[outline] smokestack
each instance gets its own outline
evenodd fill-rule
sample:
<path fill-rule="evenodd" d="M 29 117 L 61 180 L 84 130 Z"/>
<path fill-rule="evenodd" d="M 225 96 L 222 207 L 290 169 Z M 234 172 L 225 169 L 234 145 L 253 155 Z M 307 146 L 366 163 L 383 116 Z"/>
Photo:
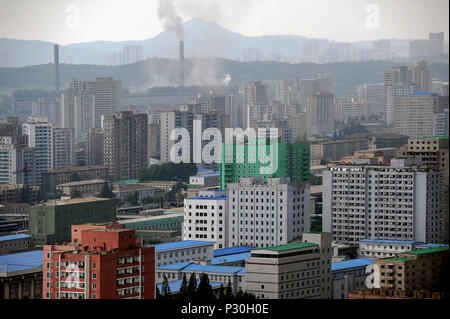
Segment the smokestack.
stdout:
<path fill-rule="evenodd" d="M 59 84 L 59 45 L 54 45 L 54 79 L 55 91 L 58 92 L 60 87 Z"/>
<path fill-rule="evenodd" d="M 180 82 L 181 86 L 184 86 L 184 41 L 180 41 L 179 44 L 179 50 L 180 68 Z"/>

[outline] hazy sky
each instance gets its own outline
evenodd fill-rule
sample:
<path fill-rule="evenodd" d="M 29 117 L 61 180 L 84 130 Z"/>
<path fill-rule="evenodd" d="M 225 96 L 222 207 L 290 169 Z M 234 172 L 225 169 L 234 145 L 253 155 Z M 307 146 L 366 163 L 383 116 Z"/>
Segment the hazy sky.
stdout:
<path fill-rule="evenodd" d="M 349 41 L 374 40 L 384 38 L 410 39 L 415 38 L 427 38 L 429 32 L 445 32 L 445 41 L 448 42 L 449 17 L 449 0 L 173 0 L 179 15 L 186 21 L 195 17 L 201 17 L 217 22 L 226 28 L 250 36 L 284 34 L 301 35 L 312 38 L 325 38 L 338 41 Z M 0 0 L 0 37 L 51 41 L 61 44 L 106 40 L 110 41 L 141 40 L 157 35 L 162 29 L 157 13 L 158 0 Z"/>

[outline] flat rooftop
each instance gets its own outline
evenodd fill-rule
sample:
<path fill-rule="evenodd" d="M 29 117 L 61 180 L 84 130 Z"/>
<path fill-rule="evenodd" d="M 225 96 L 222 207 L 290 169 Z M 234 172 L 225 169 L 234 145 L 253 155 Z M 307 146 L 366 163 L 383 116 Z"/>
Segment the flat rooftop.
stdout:
<path fill-rule="evenodd" d="M 42 267 L 43 261 L 43 250 L 36 250 L 34 251 L 3 255 L 0 256 L 0 273 L 6 273 L 6 274 L 15 272 L 20 271 L 29 270 L 37 268 Z"/>
<path fill-rule="evenodd" d="M 37 206 L 59 206 L 76 204 L 85 203 L 98 202 L 105 201 L 109 201 L 112 199 L 108 198 L 88 197 L 84 198 L 69 199 L 59 200 L 50 200 L 45 203 L 34 205 Z"/>
<path fill-rule="evenodd" d="M 216 249 L 214 252 L 214 257 L 226 256 L 230 255 L 244 253 L 249 252 L 254 249 L 253 248 L 248 246 L 236 246 L 238 247 L 233 247 L 220 249 Z"/>
<path fill-rule="evenodd" d="M 211 265 L 219 265 L 227 263 L 242 262 L 251 257 L 251 252 L 244 252 L 244 253 L 229 255 L 224 256 L 216 257 L 211 260 Z"/>
<path fill-rule="evenodd" d="M 158 252 L 179 249 L 196 247 L 199 246 L 210 245 L 214 245 L 215 243 L 216 242 L 208 241 L 200 241 L 190 240 L 186 240 L 184 241 L 172 242 L 168 243 L 164 243 L 156 245 L 146 245 L 146 247 L 155 247 L 157 253 Z"/>
<path fill-rule="evenodd" d="M 366 239 L 362 239 L 361 238 L 360 243 L 377 244 L 384 244 L 399 245 L 403 245 L 412 244 L 416 243 L 421 244 L 421 243 L 413 241 L 407 241 L 389 240 L 384 240 Z"/>
<path fill-rule="evenodd" d="M 179 263 L 173 264 L 157 267 L 157 270 L 174 270 L 178 271 L 182 270 L 188 272 L 198 272 L 211 273 L 234 274 L 245 274 L 245 267 L 220 266 L 206 265 L 202 265 L 196 264 L 192 262 L 185 262 L 183 263 Z"/>
<path fill-rule="evenodd" d="M 359 258 L 357 259 L 353 259 L 337 262 L 333 262 L 331 267 L 332 271 L 338 271 L 355 268 L 364 267 L 369 265 L 374 264 L 374 259 L 370 258 Z"/>
<path fill-rule="evenodd" d="M 152 221 L 164 219 L 167 219 L 179 217 L 184 217 L 184 212 L 182 213 L 177 213 L 164 215 L 152 216 L 142 218 L 127 220 L 122 220 L 118 222 L 121 224 L 125 224 L 141 222 Z"/>
<path fill-rule="evenodd" d="M 31 235 L 23 234 L 20 234 L 16 235 L 12 235 L 4 236 L 0 236 L 0 242 L 4 241 L 15 240 L 23 239 L 27 238 L 31 238 Z"/>
<path fill-rule="evenodd" d="M 66 167 L 68 168 L 50 170 L 43 173 L 43 174 L 48 173 L 67 173 L 83 171 L 90 170 L 105 170 L 107 169 L 103 166 L 73 166 L 71 167 Z"/>
<path fill-rule="evenodd" d="M 104 184 L 105 180 L 85 180 L 81 181 L 71 182 L 68 183 L 58 184 L 57 187 L 77 186 L 82 185 L 99 184 Z"/>
<path fill-rule="evenodd" d="M 312 247 L 318 247 L 318 245 L 313 243 L 303 242 L 301 243 L 293 243 L 282 245 L 270 247 L 255 249 L 255 251 L 258 250 L 266 250 L 278 252 L 292 250 L 296 249 L 300 249 Z"/>
<path fill-rule="evenodd" d="M 175 281 L 170 281 L 168 282 L 169 288 L 171 293 L 178 292 L 180 289 L 183 281 L 181 280 L 177 280 Z M 221 283 L 215 282 L 210 282 L 211 287 L 214 288 L 219 287 L 224 284 Z M 162 284 L 163 283 L 155 285 L 158 287 L 159 291 L 162 291 Z M 200 281 L 197 277 L 197 286 L 199 285 Z"/>

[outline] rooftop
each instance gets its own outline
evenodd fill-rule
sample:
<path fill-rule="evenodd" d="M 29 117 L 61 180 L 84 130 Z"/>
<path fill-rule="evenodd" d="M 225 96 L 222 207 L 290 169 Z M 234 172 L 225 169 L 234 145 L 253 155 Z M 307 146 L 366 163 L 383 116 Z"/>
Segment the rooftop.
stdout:
<path fill-rule="evenodd" d="M 92 170 L 105 170 L 107 169 L 103 166 L 73 166 L 71 167 L 66 167 L 68 168 L 50 170 L 43 173 L 69 173 L 81 171 Z"/>
<path fill-rule="evenodd" d="M 88 197 L 86 198 L 65 199 L 63 200 L 50 200 L 44 203 L 35 205 L 36 206 L 57 206 L 68 205 L 84 203 L 97 202 L 105 201 L 109 201 L 112 199 L 108 198 Z"/>
<path fill-rule="evenodd" d="M 237 254 L 222 256 L 213 258 L 211 261 L 211 265 L 219 265 L 227 263 L 241 262 L 246 260 L 245 259 L 252 257 L 251 256 L 251 252 L 246 252 Z"/>
<path fill-rule="evenodd" d="M 218 273 L 232 274 L 237 273 L 245 273 L 245 267 L 218 266 L 210 265 L 202 265 L 196 264 L 192 262 L 185 262 L 181 263 L 171 264 L 163 266 L 157 267 L 157 270 L 174 270 L 179 271 L 181 270 L 189 272 Z"/>
<path fill-rule="evenodd" d="M 105 180 L 84 180 L 82 181 L 71 182 L 67 183 L 60 184 L 56 185 L 60 187 L 73 186 L 85 185 L 94 184 L 104 184 Z"/>
<path fill-rule="evenodd" d="M 385 240 L 367 239 L 362 239 L 361 238 L 360 243 L 364 243 L 383 244 L 400 245 L 404 245 L 417 243 L 418 242 L 412 241 L 407 241 L 389 240 Z"/>
<path fill-rule="evenodd" d="M 408 254 L 420 255 L 425 254 L 438 252 L 443 251 L 448 251 L 449 249 L 448 245 L 444 245 L 446 246 L 437 247 L 433 247 L 429 248 L 405 252 Z"/>
<path fill-rule="evenodd" d="M 31 235 L 23 234 L 19 234 L 17 235 L 12 235 L 4 236 L 0 236 L 0 242 L 3 241 L 16 240 L 20 239 L 31 238 Z"/>
<path fill-rule="evenodd" d="M 337 262 L 333 262 L 332 265 L 332 271 L 339 271 L 348 269 L 364 267 L 370 265 L 374 263 L 374 259 L 370 258 L 360 258 L 358 259 L 353 259 Z"/>
<path fill-rule="evenodd" d="M 226 200 L 227 198 L 227 196 L 223 196 L 219 197 L 195 197 L 187 198 L 185 199 L 192 200 Z"/>
<path fill-rule="evenodd" d="M 277 252 L 290 250 L 299 249 L 318 246 L 317 244 L 305 242 L 301 242 L 303 243 L 293 243 L 277 246 L 263 248 L 255 249 L 256 250 L 264 250 L 275 251 Z"/>
<path fill-rule="evenodd" d="M 238 246 L 236 247 L 227 248 L 221 249 L 216 249 L 214 252 L 214 257 L 217 257 L 230 255 L 243 253 L 248 252 L 250 252 L 253 248 L 246 246 Z"/>
<path fill-rule="evenodd" d="M 180 217 L 184 217 L 184 212 L 180 213 L 177 213 L 161 215 L 145 217 L 136 219 L 122 220 L 118 222 L 121 224 L 125 224 L 150 221 L 165 219 L 175 218 Z"/>
<path fill-rule="evenodd" d="M 35 250 L 33 251 L 13 254 L 1 255 L 0 258 L 0 273 L 10 273 L 20 271 L 28 270 L 41 267 L 43 263 L 43 250 Z"/>
<path fill-rule="evenodd" d="M 168 282 L 170 291 L 171 293 L 178 292 L 180 289 L 182 284 L 182 280 L 177 280 L 175 281 L 170 281 Z M 222 283 L 214 282 L 210 282 L 210 284 L 212 288 L 219 287 L 223 284 Z M 162 289 L 162 284 L 158 284 L 156 285 L 158 288 L 160 292 Z M 199 285 L 200 281 L 197 277 L 197 286 Z"/>
<path fill-rule="evenodd" d="M 207 245 L 214 245 L 215 243 L 216 242 L 206 241 L 186 240 L 184 241 L 173 242 L 154 245 L 148 245 L 145 247 L 150 247 L 154 246 L 157 252 L 169 250 L 186 248 Z"/>
<path fill-rule="evenodd" d="M 413 260 L 411 258 L 403 257 L 401 258 L 389 258 L 385 260 L 394 261 L 409 261 Z"/>

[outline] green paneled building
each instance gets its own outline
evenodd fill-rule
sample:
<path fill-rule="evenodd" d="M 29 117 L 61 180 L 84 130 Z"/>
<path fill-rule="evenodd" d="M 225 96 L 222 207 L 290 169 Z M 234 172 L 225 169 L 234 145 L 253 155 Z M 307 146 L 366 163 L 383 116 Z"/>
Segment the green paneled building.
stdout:
<path fill-rule="evenodd" d="M 270 178 L 290 177 L 291 182 L 303 182 L 310 179 L 310 142 L 282 143 L 280 137 L 277 143 L 271 145 L 268 138 L 265 145 L 258 144 L 258 140 L 250 140 L 246 145 L 233 145 L 222 144 L 222 154 L 220 183 L 221 189 L 226 189 L 228 183 L 238 183 L 241 178 L 263 177 L 264 181 Z M 268 165 L 268 158 L 270 161 Z"/>
<path fill-rule="evenodd" d="M 89 198 L 83 198 L 63 200 L 54 200 L 41 204 L 35 205 L 30 207 L 29 225 L 29 232 L 32 237 L 32 245 L 42 245 L 66 242 L 71 240 L 71 226 L 89 223 L 96 223 L 115 222 L 117 213 L 117 203 L 116 199 L 108 199 L 91 197 Z"/>

